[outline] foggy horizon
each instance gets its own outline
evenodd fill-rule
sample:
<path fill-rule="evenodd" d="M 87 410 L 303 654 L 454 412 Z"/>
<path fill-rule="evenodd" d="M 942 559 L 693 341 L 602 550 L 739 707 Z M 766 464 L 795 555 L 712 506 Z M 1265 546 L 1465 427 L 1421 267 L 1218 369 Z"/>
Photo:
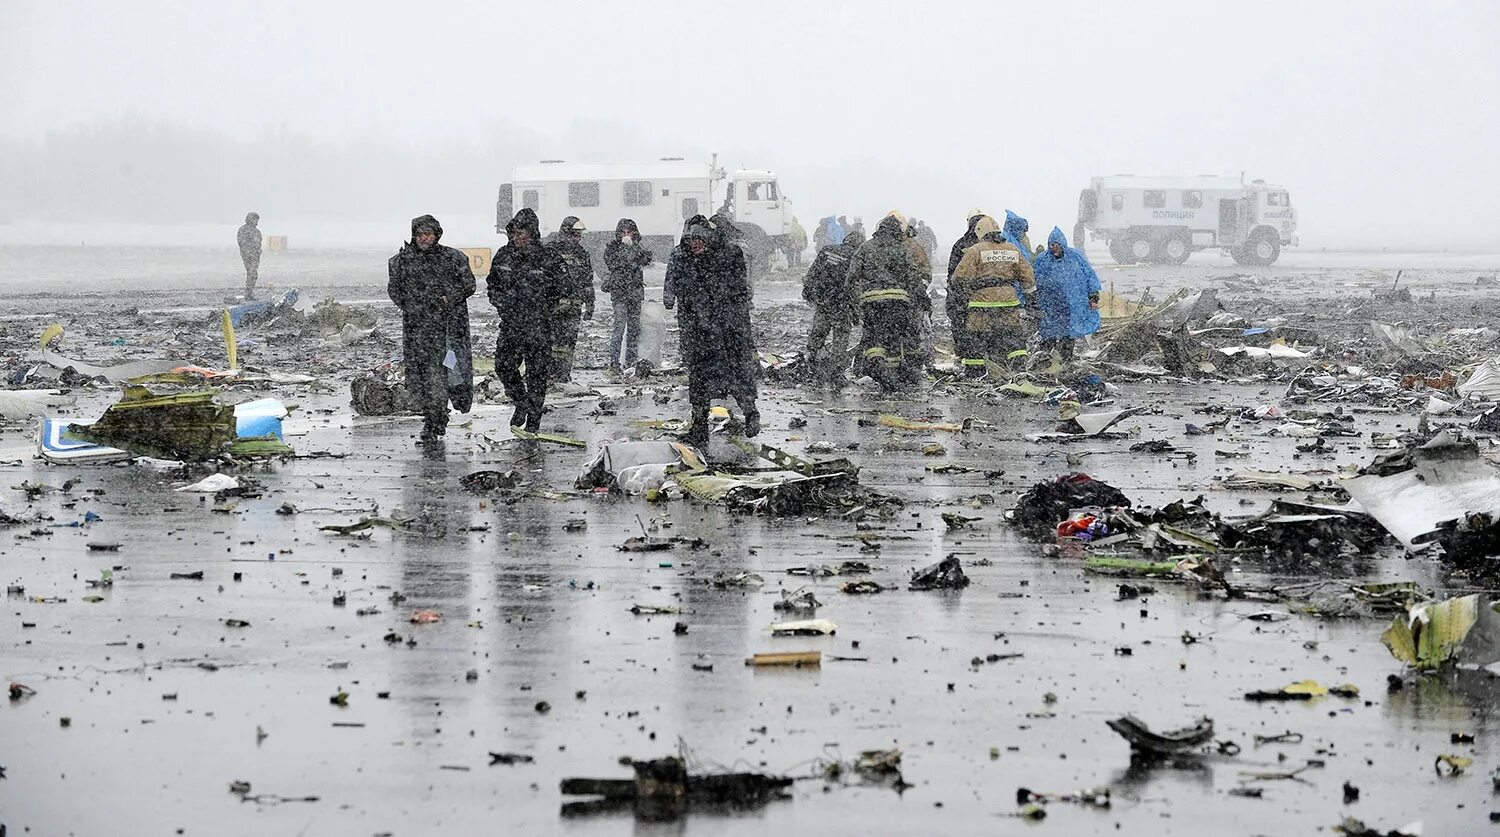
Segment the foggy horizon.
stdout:
<path fill-rule="evenodd" d="M 775 171 L 808 231 L 826 214 L 876 218 L 893 208 L 928 221 L 946 242 L 957 236 L 972 206 L 997 215 L 1009 207 L 1030 219 L 1034 236 L 1056 225 L 1071 233 L 1078 195 L 1093 176 L 1121 173 L 1260 178 L 1290 190 L 1305 248 L 1500 251 L 1500 236 L 1484 221 L 1482 184 L 1500 182 L 1500 168 L 1475 126 L 1500 124 L 1500 108 L 1488 94 L 1500 81 L 1500 64 L 1480 52 L 1500 34 L 1500 16 L 1481 3 L 1434 6 L 1258 4 L 1255 16 L 1171 3 L 970 8 L 960 4 L 701 8 L 676 2 L 637 10 L 585 3 L 513 8 L 441 4 L 425 13 L 439 34 L 410 38 L 414 9 L 396 4 L 99 7 L 24 0 L 8 8 L 11 24 L 0 35 L 1 111 L 0 241 L 34 225 L 235 225 L 254 208 L 272 230 L 299 237 L 295 224 L 348 225 L 340 243 L 378 244 L 423 211 L 455 218 L 466 232 L 493 218 L 495 193 L 514 165 L 542 160 L 627 161 L 672 156 Z"/>

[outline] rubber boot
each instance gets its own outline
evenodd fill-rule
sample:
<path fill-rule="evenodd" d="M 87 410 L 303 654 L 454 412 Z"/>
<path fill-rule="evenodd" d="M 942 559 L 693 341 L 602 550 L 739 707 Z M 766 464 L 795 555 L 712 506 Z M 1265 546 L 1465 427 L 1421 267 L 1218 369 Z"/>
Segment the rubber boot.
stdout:
<path fill-rule="evenodd" d="M 693 408 L 690 425 L 683 441 L 687 444 L 702 449 L 707 448 L 709 441 L 709 433 L 708 408 Z"/>
<path fill-rule="evenodd" d="M 517 407 L 509 423 L 509 427 L 522 427 L 526 424 L 528 416 L 527 411 L 524 407 Z"/>
<path fill-rule="evenodd" d="M 746 438 L 752 438 L 758 435 L 761 429 L 760 415 L 757 410 L 753 408 L 746 411 L 744 421 L 744 434 Z"/>

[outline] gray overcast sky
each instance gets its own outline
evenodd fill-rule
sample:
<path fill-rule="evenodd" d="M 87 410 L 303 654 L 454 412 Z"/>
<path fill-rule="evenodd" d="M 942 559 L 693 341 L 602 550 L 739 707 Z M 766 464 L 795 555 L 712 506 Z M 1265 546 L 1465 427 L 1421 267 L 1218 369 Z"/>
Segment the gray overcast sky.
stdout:
<path fill-rule="evenodd" d="M 0 136 L 38 138 L 50 129 L 127 115 L 219 130 L 252 139 L 278 129 L 343 143 L 374 136 L 418 146 L 501 128 L 532 135 L 528 147 L 602 156 L 721 153 L 723 162 L 776 169 L 809 228 L 812 217 L 834 211 L 873 216 L 895 206 L 929 219 L 947 238 L 974 204 L 996 214 L 1007 205 L 1031 218 L 1033 228 L 1072 227 L 1078 190 L 1096 173 L 1237 174 L 1266 178 L 1291 189 L 1307 243 L 1500 247 L 1491 192 L 1500 187 L 1500 157 L 1493 149 L 1500 120 L 1500 3 L 1257 2 L 1244 4 L 1085 2 L 676 3 L 148 2 L 125 3 L 5 0 L 0 48 Z M 496 157 L 493 171 L 474 172 L 488 196 L 515 161 Z"/>

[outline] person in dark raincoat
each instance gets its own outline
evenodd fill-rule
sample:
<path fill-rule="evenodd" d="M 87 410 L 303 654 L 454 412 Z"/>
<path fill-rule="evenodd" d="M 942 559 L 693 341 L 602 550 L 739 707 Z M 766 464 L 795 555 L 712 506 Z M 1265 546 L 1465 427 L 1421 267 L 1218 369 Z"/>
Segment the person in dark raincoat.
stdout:
<path fill-rule="evenodd" d="M 1064 364 L 1073 362 L 1075 341 L 1097 331 L 1101 323 L 1099 311 L 1101 286 L 1097 274 L 1082 253 L 1071 247 L 1060 228 L 1055 227 L 1048 238 L 1047 250 L 1035 257 L 1033 263 L 1040 320 L 1038 327 L 1041 348 L 1046 351 L 1057 350 Z"/>
<path fill-rule="evenodd" d="M 689 400 L 692 413 L 687 442 L 701 447 L 708 443 L 708 416 L 713 398 L 734 397 L 744 414 L 746 437 L 759 434 L 760 419 L 756 403 L 756 357 L 751 325 L 751 298 L 746 261 L 742 249 L 734 243 L 735 230 L 721 217 L 718 228 L 710 228 L 707 223 L 690 223 L 682 243 L 673 252 L 668 260 L 665 305 L 677 308 L 681 349 L 689 374 Z M 702 222 L 701 215 L 689 220 Z"/>
<path fill-rule="evenodd" d="M 1003 229 L 1005 239 L 1030 259 L 1033 254 L 1028 236 L 1029 224 L 1026 219 L 1007 209 Z"/>
<path fill-rule="evenodd" d="M 565 268 L 557 255 L 541 244 L 538 218 L 532 209 L 522 208 L 506 226 L 507 243 L 496 252 L 486 282 L 488 297 L 500 316 L 496 350 L 496 373 L 507 395 L 517 407 L 510 424 L 534 433 L 540 429 L 550 365 L 554 319 L 560 302 L 568 293 Z"/>
<path fill-rule="evenodd" d="M 953 275 L 966 250 L 979 241 L 975 228 L 978 221 L 987 215 L 977 208 L 970 212 L 967 221 L 967 232 L 952 245 L 948 262 L 945 309 L 953 335 L 955 354 L 960 359 L 974 355 L 974 351 L 965 343 L 967 336 L 964 326 L 967 312 L 963 302 L 953 283 Z"/>
<path fill-rule="evenodd" d="M 853 258 L 848 279 L 852 292 L 858 295 L 860 316 L 863 325 L 859 363 L 860 373 L 869 375 L 887 391 L 903 391 L 915 386 L 921 377 L 920 317 L 930 312 L 931 304 L 926 288 L 929 277 L 922 276 L 908 248 L 901 218 L 890 214 L 879 223 L 873 236 L 860 247 Z"/>
<path fill-rule="evenodd" d="M 472 405 L 472 358 L 467 299 L 475 293 L 476 282 L 467 257 L 461 251 L 439 244 L 443 232 L 438 220 L 425 214 L 411 221 L 411 239 L 388 262 L 388 295 L 401 312 L 403 328 L 403 359 L 407 391 L 424 418 L 421 441 L 431 443 L 443 436 L 447 426 L 449 401 L 461 412 L 467 413 Z"/>
<path fill-rule="evenodd" d="M 967 249 L 955 270 L 949 298 L 964 304 L 965 315 L 961 325 L 970 354 L 960 357 L 965 374 L 972 377 L 981 377 L 986 373 L 988 364 L 1015 369 L 1023 367 L 1028 356 L 1025 323 L 1021 316 L 1021 307 L 1036 296 L 1030 256 L 1011 243 L 1008 235 L 987 215 L 974 226 L 980 240 Z"/>
<path fill-rule="evenodd" d="M 638 358 L 639 333 L 641 322 L 641 309 L 645 296 L 643 268 L 654 261 L 654 255 L 642 245 L 638 225 L 631 219 L 622 217 L 617 224 L 613 240 L 606 244 L 603 258 L 608 273 L 601 287 L 611 298 L 611 336 L 609 344 L 609 369 L 618 372 L 622 365 L 633 366 Z"/>
<path fill-rule="evenodd" d="M 813 306 L 814 314 L 807 342 L 807 357 L 814 379 L 838 384 L 843 382 L 843 372 L 848 358 L 849 340 L 856 314 L 856 295 L 851 292 L 848 280 L 849 268 L 863 240 L 857 233 L 850 232 L 841 243 L 821 248 L 804 279 L 802 297 Z"/>
<path fill-rule="evenodd" d="M 236 237 L 238 246 L 246 272 L 246 284 L 245 299 L 254 300 L 255 287 L 258 280 L 258 269 L 262 253 L 262 234 L 258 227 L 259 215 L 255 212 L 251 212 L 246 215 L 244 224 L 238 229 Z"/>
<path fill-rule="evenodd" d="M 582 221 L 575 216 L 567 216 L 563 221 L 558 232 L 548 238 L 546 246 L 562 263 L 564 271 L 564 294 L 553 317 L 552 359 L 549 374 L 549 381 L 570 381 L 580 323 L 584 319 L 592 320 L 595 306 L 594 269 L 590 255 L 582 243 L 582 235 L 586 228 Z"/>

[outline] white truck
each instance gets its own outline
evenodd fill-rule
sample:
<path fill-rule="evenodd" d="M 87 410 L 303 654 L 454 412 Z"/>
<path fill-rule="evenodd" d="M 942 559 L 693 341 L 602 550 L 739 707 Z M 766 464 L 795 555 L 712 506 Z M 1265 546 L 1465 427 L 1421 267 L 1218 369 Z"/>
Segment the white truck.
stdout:
<path fill-rule="evenodd" d="M 587 227 L 583 242 L 600 267 L 602 250 L 622 217 L 635 220 L 645 244 L 662 262 L 681 237 L 684 222 L 693 215 L 726 212 L 743 234 L 752 272 L 764 272 L 774 251 L 791 252 L 792 205 L 782 192 L 776 174 L 762 170 L 738 170 L 726 173 L 715 157 L 706 164 L 675 157 L 636 163 L 570 163 L 559 160 L 543 160 L 539 164 L 515 166 L 510 181 L 500 186 L 496 210 L 497 233 L 523 207 L 537 211 L 544 234 L 555 231 L 567 215 L 578 216 Z"/>
<path fill-rule="evenodd" d="M 1084 229 L 1092 233 L 1092 239 L 1106 241 L 1114 261 L 1124 264 L 1143 262 L 1182 264 L 1193 251 L 1217 248 L 1232 256 L 1238 264 L 1269 265 L 1276 261 L 1283 246 L 1297 246 L 1297 215 L 1286 189 L 1260 180 L 1251 181 L 1207 175 L 1192 177 L 1138 177 L 1130 174 L 1091 178 L 1090 188 L 1080 193 L 1079 220 L 1074 236 L 1081 241 Z"/>

